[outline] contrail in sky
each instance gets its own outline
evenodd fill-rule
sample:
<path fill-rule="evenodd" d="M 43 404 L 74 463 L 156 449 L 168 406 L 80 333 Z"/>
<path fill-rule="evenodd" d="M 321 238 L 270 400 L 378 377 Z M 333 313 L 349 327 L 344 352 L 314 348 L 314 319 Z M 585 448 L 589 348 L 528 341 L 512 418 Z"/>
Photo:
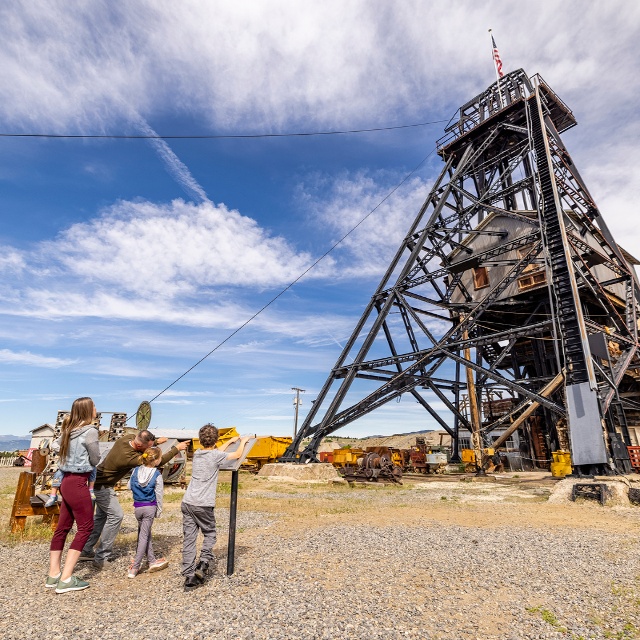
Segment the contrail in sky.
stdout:
<path fill-rule="evenodd" d="M 212 203 L 203 188 L 195 179 L 190 172 L 187 166 L 181 161 L 164 140 L 155 138 L 149 140 L 150 144 L 154 147 L 163 162 L 169 173 L 178 183 L 190 197 L 200 203 Z M 136 120 L 136 124 L 145 135 L 151 135 L 156 136 L 157 134 L 140 115 Z"/>

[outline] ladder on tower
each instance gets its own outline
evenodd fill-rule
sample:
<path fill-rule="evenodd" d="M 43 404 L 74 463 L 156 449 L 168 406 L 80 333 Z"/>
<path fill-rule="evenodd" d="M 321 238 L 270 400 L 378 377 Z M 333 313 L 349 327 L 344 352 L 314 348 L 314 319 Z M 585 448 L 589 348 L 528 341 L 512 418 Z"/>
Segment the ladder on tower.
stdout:
<path fill-rule="evenodd" d="M 540 184 L 540 206 L 544 223 L 543 231 L 549 256 L 553 286 L 557 302 L 557 314 L 563 340 L 567 372 L 567 381 L 574 385 L 589 381 L 588 367 L 585 355 L 575 298 L 572 268 L 568 263 L 561 220 L 562 212 L 556 205 L 552 170 L 544 128 L 544 123 L 541 119 L 535 94 L 529 100 L 533 147 L 535 152 Z"/>

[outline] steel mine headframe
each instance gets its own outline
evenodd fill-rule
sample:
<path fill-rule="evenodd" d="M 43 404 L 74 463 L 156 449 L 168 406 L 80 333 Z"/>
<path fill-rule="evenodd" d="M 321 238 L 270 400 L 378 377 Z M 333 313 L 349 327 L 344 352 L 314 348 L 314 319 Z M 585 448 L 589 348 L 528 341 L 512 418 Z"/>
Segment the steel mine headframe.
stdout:
<path fill-rule="evenodd" d="M 442 428 L 453 436 L 455 457 L 460 429 L 471 431 L 477 444 L 492 445 L 488 433 L 509 433 L 525 423 L 529 439 L 537 439 L 537 452 L 570 448 L 573 462 L 580 471 L 611 469 L 630 443 L 626 414 L 639 410 L 638 303 L 640 292 L 632 264 L 638 263 L 615 242 L 559 135 L 577 123 L 571 111 L 539 76 L 529 78 L 522 69 L 509 74 L 459 109 L 437 146 L 445 165 L 282 461 L 314 461 L 322 438 L 404 394 L 410 394 Z M 488 403 L 480 402 L 488 393 L 510 400 L 509 409 L 497 418 Z M 462 410 L 462 394 L 469 397 L 470 414 Z M 439 413 L 443 404 L 449 411 L 448 420 Z M 301 452 L 301 442 L 311 439 Z"/>

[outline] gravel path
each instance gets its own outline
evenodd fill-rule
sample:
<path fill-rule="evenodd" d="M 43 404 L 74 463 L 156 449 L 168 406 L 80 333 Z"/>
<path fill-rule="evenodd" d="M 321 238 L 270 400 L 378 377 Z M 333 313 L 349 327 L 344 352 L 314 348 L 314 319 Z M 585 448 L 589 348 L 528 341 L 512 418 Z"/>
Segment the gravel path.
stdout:
<path fill-rule="evenodd" d="M 400 499 L 423 504 L 424 514 L 412 524 L 389 523 L 384 517 L 375 525 L 359 523 L 357 514 L 344 513 L 294 522 L 269 511 L 239 511 L 235 576 L 225 577 L 227 510 L 218 509 L 221 535 L 216 550 L 218 561 L 216 571 L 204 587 L 184 594 L 179 573 L 181 522 L 174 514 L 153 528 L 158 548 L 172 563 L 166 571 L 127 580 L 126 571 L 136 523 L 128 512 L 120 542 L 122 556 L 98 573 L 82 564 L 78 574 L 92 582 L 89 590 L 59 596 L 43 588 L 49 546 L 42 543 L 0 547 L 0 633 L 2 638 L 133 639 L 184 638 L 302 639 L 367 638 L 526 640 L 534 638 L 637 638 L 640 627 L 640 590 L 637 542 L 629 533 L 609 532 L 600 529 L 514 526 L 500 527 L 448 524 L 429 517 L 428 502 L 442 499 L 443 486 L 429 493 L 422 490 L 407 495 L 381 491 L 326 492 L 300 491 L 307 499 L 324 500 L 333 507 L 356 500 L 375 513 Z M 277 491 L 255 491 L 252 496 L 275 503 L 301 497 Z M 625 513 L 627 527 L 638 527 L 636 512 Z M 526 510 L 528 500 L 508 508 Z"/>

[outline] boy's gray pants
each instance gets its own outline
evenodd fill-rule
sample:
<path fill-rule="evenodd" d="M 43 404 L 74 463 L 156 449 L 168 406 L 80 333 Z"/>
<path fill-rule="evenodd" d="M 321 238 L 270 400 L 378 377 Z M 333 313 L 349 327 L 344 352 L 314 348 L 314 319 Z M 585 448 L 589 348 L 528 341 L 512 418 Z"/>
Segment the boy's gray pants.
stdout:
<path fill-rule="evenodd" d="M 106 561 L 111 555 L 115 539 L 119 531 L 124 515 L 115 490 L 109 487 L 104 487 L 95 490 L 96 502 L 96 510 L 94 516 L 94 528 L 81 554 L 89 554 L 100 538 L 100 543 L 95 552 L 94 562 L 100 563 Z"/>
<path fill-rule="evenodd" d="M 212 551 L 217 539 L 214 507 L 195 506 L 182 502 L 181 507 L 183 518 L 183 553 L 182 576 L 194 576 L 196 564 L 196 544 L 198 532 L 202 532 L 204 537 L 201 549 L 200 560 L 211 564 L 214 557 Z"/>

